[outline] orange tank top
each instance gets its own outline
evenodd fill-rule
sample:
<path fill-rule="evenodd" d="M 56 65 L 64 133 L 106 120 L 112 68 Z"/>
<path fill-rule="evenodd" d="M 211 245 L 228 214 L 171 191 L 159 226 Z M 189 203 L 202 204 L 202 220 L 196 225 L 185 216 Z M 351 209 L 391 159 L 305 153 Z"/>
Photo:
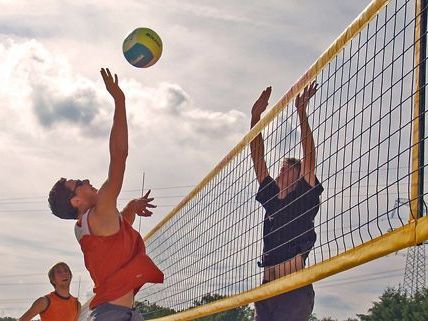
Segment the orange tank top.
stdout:
<path fill-rule="evenodd" d="M 76 297 L 70 296 L 67 298 L 62 297 L 55 292 L 51 292 L 51 293 L 45 296 L 48 300 L 48 306 L 46 310 L 40 313 L 41 321 L 59 321 L 57 320 L 66 321 L 74 321 L 77 315 L 78 311 L 78 301 Z"/>
<path fill-rule="evenodd" d="M 85 265 L 90 274 L 94 284 L 94 291 L 95 295 L 90 304 L 91 310 L 100 304 L 115 300 L 133 290 L 135 295 L 141 287 L 146 283 L 163 283 L 163 274 L 153 262 L 146 254 L 145 245 L 139 233 L 133 229 L 131 225 L 125 220 L 120 217 L 120 228 L 117 233 L 109 236 L 97 236 L 91 234 L 88 219 L 89 212 L 86 212 L 76 224 L 75 232 L 80 244 L 84 257 Z"/>

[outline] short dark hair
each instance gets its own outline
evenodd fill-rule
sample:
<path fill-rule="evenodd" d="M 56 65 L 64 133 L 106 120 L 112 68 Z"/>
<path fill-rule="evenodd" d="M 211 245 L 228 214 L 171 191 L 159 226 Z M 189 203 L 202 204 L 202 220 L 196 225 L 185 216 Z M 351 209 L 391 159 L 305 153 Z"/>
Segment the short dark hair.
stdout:
<path fill-rule="evenodd" d="M 53 266 L 52 266 L 48 272 L 48 277 L 50 282 L 55 289 L 56 284 L 55 286 L 54 279 L 55 269 L 60 266 L 65 266 L 68 270 L 70 274 L 71 278 L 72 277 L 72 273 L 71 270 L 67 264 L 63 262 L 58 262 L 60 263 L 57 263 Z"/>
<path fill-rule="evenodd" d="M 294 168 L 298 170 L 300 174 L 301 166 L 301 160 L 297 158 L 286 158 L 284 161 L 290 165 Z"/>
<path fill-rule="evenodd" d="M 50 208 L 53 214 L 58 217 L 64 219 L 76 219 L 78 215 L 78 209 L 73 207 L 70 202 L 70 199 L 74 196 L 74 192 L 65 186 L 66 178 L 62 178 L 56 182 L 50 191 L 48 200 Z"/>

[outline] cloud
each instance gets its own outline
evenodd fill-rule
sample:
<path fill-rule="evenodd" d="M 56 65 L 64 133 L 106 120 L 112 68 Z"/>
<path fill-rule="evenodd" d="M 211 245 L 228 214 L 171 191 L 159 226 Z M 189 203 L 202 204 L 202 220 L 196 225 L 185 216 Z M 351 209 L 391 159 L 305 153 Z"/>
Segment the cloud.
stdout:
<path fill-rule="evenodd" d="M 75 129 L 79 128 L 81 133 L 90 133 L 97 137 L 108 135 L 113 111 L 102 84 L 83 77 L 73 73 L 68 62 L 61 57 L 55 56 L 51 53 L 40 43 L 34 40 L 21 42 L 8 40 L 0 44 L 2 48 L 0 56 L 5 62 L 3 77 L 7 79 L 9 90 L 1 93 L 0 99 L 4 102 L 10 102 L 9 114 L 2 113 L 5 119 L 12 115 L 32 128 L 39 126 L 38 130 L 59 128 L 64 125 Z M 144 123 L 151 130 L 163 132 L 164 127 L 178 136 L 194 135 L 211 139 L 218 138 L 219 135 L 227 135 L 232 134 L 242 129 L 238 124 L 243 120 L 244 116 L 241 112 L 233 109 L 225 112 L 212 111 L 194 106 L 190 97 L 180 85 L 176 84 L 163 82 L 156 87 L 147 87 L 133 79 L 120 80 L 127 95 L 133 104 L 128 104 L 129 116 L 133 121 L 148 114 L 153 121 Z M 19 91 L 21 106 L 18 108 L 14 97 Z M 144 112 L 132 106 L 145 106 Z M 33 117 L 37 122 L 32 122 Z"/>
<path fill-rule="evenodd" d="M 325 309 L 335 311 L 348 311 L 352 309 L 353 307 L 354 306 L 350 305 L 346 299 L 344 299 L 337 295 L 325 294 L 326 293 L 323 294 L 318 296 L 317 299 L 318 303 L 322 305 Z"/>
<path fill-rule="evenodd" d="M 49 92 L 49 89 L 42 86 L 34 86 L 34 91 L 32 99 L 33 103 L 34 111 L 41 125 L 45 127 L 50 127 L 56 123 L 64 121 L 67 122 L 74 123 L 91 124 L 97 113 L 97 109 L 94 108 L 96 99 L 96 93 L 89 89 L 85 89 L 77 90 L 67 97 L 63 97 L 55 93 Z"/>
<path fill-rule="evenodd" d="M 159 107 L 162 107 L 167 113 L 172 112 L 176 116 L 180 115 L 183 108 L 188 107 L 191 102 L 189 95 L 177 84 L 165 83 L 161 83 L 158 94 L 160 97 Z"/>
<path fill-rule="evenodd" d="M 81 75 L 74 70 L 66 58 L 57 53 L 52 52 L 40 42 L 35 40 L 13 40 L 9 38 L 0 38 L 0 59 L 4 62 L 0 67 L 0 80 L 7 85 L 0 88 L 0 103 L 4 106 L 0 111 L 0 146 L 7 156 L 2 159 L 6 175 L 18 183 L 8 188 L 11 194 L 15 188 L 24 194 L 27 189 L 31 191 L 31 182 L 20 186 L 19 182 L 24 183 L 24 176 L 12 175 L 30 159 L 37 172 L 31 171 L 31 177 L 72 176 L 104 177 L 108 158 L 108 137 L 112 122 L 114 108 L 112 99 L 106 91 L 100 76 L 94 80 Z M 186 182 L 196 182 L 209 167 L 214 165 L 247 131 L 246 115 L 232 107 L 225 111 L 211 110 L 205 106 L 197 106 L 189 94 L 180 84 L 169 82 L 152 83 L 148 86 L 134 78 L 119 76 L 120 84 L 126 94 L 131 158 L 135 156 L 135 165 L 129 165 L 129 171 L 135 171 L 133 167 L 143 163 L 156 174 L 161 169 L 170 168 L 170 158 L 180 155 L 176 165 L 186 169 L 189 163 L 194 164 L 192 173 L 188 173 Z M 90 161 L 75 164 L 76 154 Z M 183 176 L 185 171 L 179 171 Z"/>

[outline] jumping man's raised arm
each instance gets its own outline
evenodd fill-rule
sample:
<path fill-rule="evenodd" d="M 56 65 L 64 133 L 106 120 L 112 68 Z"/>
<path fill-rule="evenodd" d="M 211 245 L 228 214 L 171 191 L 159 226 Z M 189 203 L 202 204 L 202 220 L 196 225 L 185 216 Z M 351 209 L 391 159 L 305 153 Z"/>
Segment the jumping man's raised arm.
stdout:
<path fill-rule="evenodd" d="M 125 102 L 125 96 L 119 86 L 117 75 L 112 76 L 109 69 L 101 68 L 101 74 L 107 90 L 113 97 L 115 106 L 112 129 L 111 129 L 109 145 L 110 155 L 110 161 L 107 180 L 103 184 L 98 193 L 98 200 L 95 208 L 93 221 L 100 232 L 102 233 L 111 231 L 111 228 L 118 228 L 117 198 L 122 187 L 127 155 L 128 155 L 128 135 Z"/>
<path fill-rule="evenodd" d="M 264 157 L 264 141 L 260 132 L 250 143 L 251 156 L 252 158 L 257 179 L 259 183 L 262 183 L 265 178 L 269 175 L 268 171 Z M 261 115 L 266 109 L 271 92 L 271 87 L 267 87 L 261 94 L 257 100 L 252 107 L 251 128 L 260 120 Z"/>
<path fill-rule="evenodd" d="M 316 93 L 318 84 L 314 81 L 309 86 L 305 87 L 304 91 L 296 97 L 295 104 L 298 114 L 300 123 L 301 135 L 301 142 L 303 150 L 303 156 L 301 170 L 301 174 L 304 178 L 311 186 L 315 186 L 315 169 L 316 157 L 315 146 L 312 132 L 308 122 L 306 111 L 310 98 Z"/>

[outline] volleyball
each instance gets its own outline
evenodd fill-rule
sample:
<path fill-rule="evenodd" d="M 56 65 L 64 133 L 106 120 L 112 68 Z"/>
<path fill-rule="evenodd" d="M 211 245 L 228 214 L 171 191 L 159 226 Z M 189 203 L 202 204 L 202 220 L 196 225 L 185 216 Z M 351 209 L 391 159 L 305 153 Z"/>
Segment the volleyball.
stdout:
<path fill-rule="evenodd" d="M 126 59 L 130 64 L 136 67 L 141 68 L 146 68 L 153 65 L 158 61 L 161 56 L 162 52 L 162 43 L 161 39 L 158 34 L 154 31 L 148 28 L 137 28 L 127 36 L 123 43 L 123 52 Z"/>

